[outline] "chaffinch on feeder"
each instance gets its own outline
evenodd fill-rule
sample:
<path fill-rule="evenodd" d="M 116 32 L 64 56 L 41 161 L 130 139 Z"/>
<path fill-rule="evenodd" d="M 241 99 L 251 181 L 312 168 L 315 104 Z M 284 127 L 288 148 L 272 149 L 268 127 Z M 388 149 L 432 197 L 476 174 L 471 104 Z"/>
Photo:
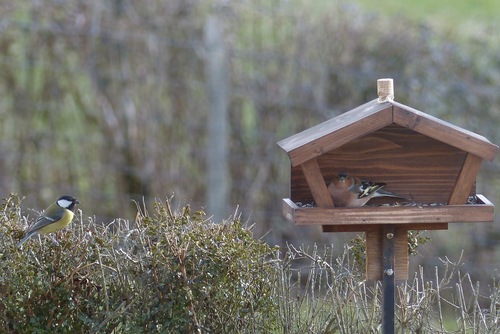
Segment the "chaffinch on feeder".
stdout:
<path fill-rule="evenodd" d="M 387 184 L 383 183 L 376 183 L 368 180 L 364 180 L 357 177 L 348 175 L 347 173 L 341 172 L 333 180 L 329 185 L 328 189 L 336 207 L 359 207 L 365 205 L 371 198 L 380 197 L 392 197 L 405 199 L 405 197 L 394 193 L 383 190 L 381 189 Z"/>

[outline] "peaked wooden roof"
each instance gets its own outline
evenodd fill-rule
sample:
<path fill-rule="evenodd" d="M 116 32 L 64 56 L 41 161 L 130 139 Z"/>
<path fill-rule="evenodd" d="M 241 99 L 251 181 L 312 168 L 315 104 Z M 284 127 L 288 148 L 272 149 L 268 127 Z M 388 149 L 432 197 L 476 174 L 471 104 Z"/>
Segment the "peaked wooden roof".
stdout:
<path fill-rule="evenodd" d="M 309 160 L 339 147 L 355 139 L 366 135 L 394 123 L 412 130 L 487 160 L 493 160 L 500 148 L 482 136 L 417 110 L 394 101 L 380 103 L 376 99 L 365 104 L 278 142 L 279 146 L 286 151 L 290 158 L 292 166 L 297 166 Z"/>

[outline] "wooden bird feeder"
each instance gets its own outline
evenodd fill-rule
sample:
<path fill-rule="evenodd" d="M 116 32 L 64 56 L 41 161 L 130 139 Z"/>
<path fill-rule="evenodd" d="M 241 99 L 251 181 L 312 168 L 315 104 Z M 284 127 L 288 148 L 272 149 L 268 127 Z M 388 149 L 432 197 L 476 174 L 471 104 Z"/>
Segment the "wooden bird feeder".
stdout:
<path fill-rule="evenodd" d="M 381 279 L 383 272 L 383 244 L 386 237 L 394 240 L 395 279 L 408 279 L 408 230 L 436 230 L 448 228 L 448 223 L 463 222 L 491 222 L 494 218 L 494 205 L 485 197 L 475 192 L 476 176 L 483 160 L 493 160 L 499 148 L 484 137 L 397 102 L 393 100 L 393 79 L 379 79 L 378 84 L 379 98 L 278 142 L 279 146 L 288 154 L 291 162 L 291 180 L 290 197 L 283 199 L 283 213 L 288 220 L 298 225 L 321 225 L 324 232 L 346 232 L 361 231 L 366 232 L 367 265 L 366 270 L 367 279 Z M 353 175 L 376 182 L 387 183 L 385 189 L 411 198 L 411 203 L 402 205 L 392 202 L 387 198 L 377 198 L 384 206 L 372 199 L 366 206 L 356 208 L 336 207 L 326 187 L 339 172 L 347 172 Z M 385 233 L 387 226 L 391 226 L 391 233 Z"/>

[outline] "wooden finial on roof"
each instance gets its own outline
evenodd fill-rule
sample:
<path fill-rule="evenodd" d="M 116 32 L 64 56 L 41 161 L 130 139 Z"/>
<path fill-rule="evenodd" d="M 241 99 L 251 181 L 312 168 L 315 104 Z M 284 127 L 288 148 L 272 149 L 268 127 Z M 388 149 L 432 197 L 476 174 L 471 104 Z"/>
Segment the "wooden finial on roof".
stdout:
<path fill-rule="evenodd" d="M 394 98 L 394 90 L 393 79 L 389 78 L 385 78 L 381 79 L 377 79 L 377 88 L 378 102 L 381 103 L 389 101 L 392 101 Z"/>

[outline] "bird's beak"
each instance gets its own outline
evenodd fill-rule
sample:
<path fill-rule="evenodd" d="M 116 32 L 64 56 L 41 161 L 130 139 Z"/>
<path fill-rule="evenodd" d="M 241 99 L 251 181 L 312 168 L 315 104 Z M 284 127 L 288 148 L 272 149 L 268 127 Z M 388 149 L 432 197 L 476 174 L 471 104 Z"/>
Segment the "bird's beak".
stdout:
<path fill-rule="evenodd" d="M 75 204 L 80 204 L 82 203 L 78 200 L 75 200 Z"/>

